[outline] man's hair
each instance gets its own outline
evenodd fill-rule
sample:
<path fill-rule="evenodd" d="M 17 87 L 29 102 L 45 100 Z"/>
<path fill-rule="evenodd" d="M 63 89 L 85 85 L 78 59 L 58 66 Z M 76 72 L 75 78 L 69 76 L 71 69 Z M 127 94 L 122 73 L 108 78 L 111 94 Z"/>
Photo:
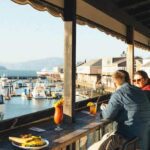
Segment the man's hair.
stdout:
<path fill-rule="evenodd" d="M 128 72 L 124 70 L 118 70 L 113 74 L 113 78 L 118 79 L 120 79 L 123 84 L 125 82 L 130 83 L 130 78 Z"/>
<path fill-rule="evenodd" d="M 141 70 L 138 70 L 135 74 L 135 75 L 139 75 L 143 78 L 145 79 L 149 79 L 148 75 L 145 71 Z"/>

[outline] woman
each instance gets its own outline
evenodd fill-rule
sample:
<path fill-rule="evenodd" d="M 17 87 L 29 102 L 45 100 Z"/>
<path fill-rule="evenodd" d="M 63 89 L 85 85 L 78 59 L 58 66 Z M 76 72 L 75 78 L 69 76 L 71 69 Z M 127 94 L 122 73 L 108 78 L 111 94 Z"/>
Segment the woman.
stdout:
<path fill-rule="evenodd" d="M 148 97 L 148 98 L 150 102 L 150 80 L 146 72 L 142 70 L 140 70 L 135 73 L 133 83 L 134 81 L 134 85 L 142 89 Z M 148 134 L 149 134 L 148 140 L 149 138 L 150 140 L 150 130 Z M 148 149 L 150 149 L 150 144 L 149 144 L 148 148 L 149 147 Z"/>
<path fill-rule="evenodd" d="M 143 90 L 145 90 L 150 91 L 150 80 L 146 72 L 142 70 L 140 70 L 135 73 L 133 83 L 134 81 L 134 85 L 142 89 Z"/>

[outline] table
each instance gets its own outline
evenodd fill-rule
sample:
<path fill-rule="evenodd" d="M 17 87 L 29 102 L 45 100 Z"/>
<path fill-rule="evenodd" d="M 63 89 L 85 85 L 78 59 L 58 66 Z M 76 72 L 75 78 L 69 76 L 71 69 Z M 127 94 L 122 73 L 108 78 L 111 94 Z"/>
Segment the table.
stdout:
<path fill-rule="evenodd" d="M 57 126 L 53 123 L 53 119 L 45 121 L 35 124 L 21 128 L 13 130 L 3 134 L 0 134 L 0 150 L 16 150 L 19 148 L 14 147 L 8 139 L 9 136 L 18 136 L 22 134 L 27 134 L 31 133 L 31 134 L 40 136 L 43 138 L 47 139 L 49 142 L 49 146 L 43 150 L 58 149 L 59 149 L 68 145 L 71 143 L 75 142 L 76 140 L 80 138 L 86 134 L 91 130 L 93 130 L 100 127 L 100 126 L 104 126 L 110 122 L 107 120 L 101 120 L 100 122 L 99 114 L 98 114 L 95 116 L 90 115 L 87 111 L 76 112 L 76 119 L 75 123 L 70 124 L 64 123 L 62 123 L 61 127 L 64 129 L 61 131 L 56 131 L 53 129 Z M 34 126 L 41 128 L 46 130 L 43 132 L 32 131 L 31 132 L 30 127 L 33 127 Z"/>

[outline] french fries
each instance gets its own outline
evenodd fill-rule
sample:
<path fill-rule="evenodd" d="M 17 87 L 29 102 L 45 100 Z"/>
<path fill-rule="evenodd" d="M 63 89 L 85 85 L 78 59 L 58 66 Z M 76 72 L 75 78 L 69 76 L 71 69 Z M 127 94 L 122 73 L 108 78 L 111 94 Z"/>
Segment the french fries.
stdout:
<path fill-rule="evenodd" d="M 46 144 L 46 142 L 39 136 L 34 136 L 30 134 L 25 134 L 27 135 L 21 135 L 21 137 L 9 137 L 9 140 L 16 143 L 17 144 L 24 147 L 31 147 L 42 146 Z"/>

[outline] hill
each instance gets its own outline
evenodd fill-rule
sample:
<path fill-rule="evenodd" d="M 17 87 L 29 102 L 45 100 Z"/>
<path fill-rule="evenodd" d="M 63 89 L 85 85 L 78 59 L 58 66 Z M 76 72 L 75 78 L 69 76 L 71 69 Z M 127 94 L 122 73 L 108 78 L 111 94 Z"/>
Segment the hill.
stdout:
<path fill-rule="evenodd" d="M 45 68 L 49 70 L 50 70 L 54 67 L 61 65 L 63 65 L 64 61 L 63 58 L 53 57 L 49 58 L 34 60 L 25 62 L 13 63 L 0 63 L 0 65 L 1 65 L 7 68 L 7 69 L 18 70 L 32 70 L 39 71 L 44 68 Z"/>
<path fill-rule="evenodd" d="M 0 66 L 0 70 L 7 70 L 6 67 L 2 66 Z"/>

